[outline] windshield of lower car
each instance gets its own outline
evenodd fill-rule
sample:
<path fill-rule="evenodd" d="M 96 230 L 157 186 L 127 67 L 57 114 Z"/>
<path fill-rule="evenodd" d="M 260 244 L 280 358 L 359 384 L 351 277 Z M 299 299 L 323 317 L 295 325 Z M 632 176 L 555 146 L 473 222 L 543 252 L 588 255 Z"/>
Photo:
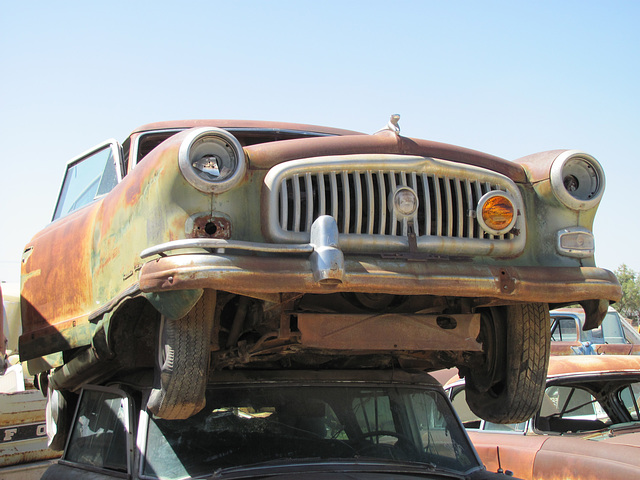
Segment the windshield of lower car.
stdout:
<path fill-rule="evenodd" d="M 164 420 L 152 417 L 149 422 L 143 474 L 159 478 L 175 479 L 212 473 L 219 469 L 281 460 L 320 461 L 349 459 L 422 463 L 463 473 L 479 466 L 472 448 L 444 396 L 436 390 L 391 386 L 303 386 L 263 385 L 254 387 L 222 387 L 208 390 L 206 407 L 198 414 L 186 420 Z"/>

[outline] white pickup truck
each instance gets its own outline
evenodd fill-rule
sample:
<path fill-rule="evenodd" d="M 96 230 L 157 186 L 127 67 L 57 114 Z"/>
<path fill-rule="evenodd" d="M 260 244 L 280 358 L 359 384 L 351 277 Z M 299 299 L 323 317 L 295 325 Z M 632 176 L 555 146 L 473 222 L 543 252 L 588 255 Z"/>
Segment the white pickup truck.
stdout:
<path fill-rule="evenodd" d="M 2 305 L 0 313 L 0 477 L 4 480 L 27 480 L 40 478 L 45 469 L 51 464 L 51 460 L 59 457 L 61 453 L 48 448 L 45 421 L 45 411 L 46 399 L 39 390 L 34 388 L 31 378 L 23 372 L 23 366 L 18 362 L 17 347 L 17 340 L 20 327 L 19 300 L 18 288 L 6 283 L 0 288 L 0 298 Z"/>

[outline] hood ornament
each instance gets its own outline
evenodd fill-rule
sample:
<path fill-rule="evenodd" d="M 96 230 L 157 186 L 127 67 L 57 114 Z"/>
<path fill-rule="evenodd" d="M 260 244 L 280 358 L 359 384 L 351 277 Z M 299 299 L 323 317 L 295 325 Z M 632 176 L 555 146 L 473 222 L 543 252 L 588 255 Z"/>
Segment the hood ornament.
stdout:
<path fill-rule="evenodd" d="M 394 133 L 398 136 L 400 135 L 400 128 L 398 123 L 400 118 L 400 114 L 393 114 L 390 118 L 389 122 L 382 128 L 376 132 L 375 133 L 375 134 L 386 131 L 390 131 Z"/>

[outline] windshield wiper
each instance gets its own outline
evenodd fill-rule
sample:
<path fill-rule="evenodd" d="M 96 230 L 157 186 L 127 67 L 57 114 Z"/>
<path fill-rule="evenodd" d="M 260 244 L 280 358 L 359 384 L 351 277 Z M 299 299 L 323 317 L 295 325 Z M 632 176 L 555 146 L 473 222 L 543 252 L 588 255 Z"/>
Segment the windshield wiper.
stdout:
<path fill-rule="evenodd" d="M 635 431 L 640 430 L 640 421 L 633 421 L 631 422 L 627 422 L 623 423 L 615 424 L 609 427 L 609 432 L 610 436 L 614 436 L 618 434 L 622 434 L 627 433 L 631 431 Z"/>
<path fill-rule="evenodd" d="M 305 474 L 329 472 L 354 473 L 362 472 L 373 473 L 393 473 L 407 475 L 435 475 L 456 479 L 464 478 L 465 474 L 440 467 L 432 463 L 401 462 L 397 461 L 357 459 L 352 460 L 312 457 L 311 458 L 277 459 L 244 466 L 222 468 L 217 470 L 208 479 L 213 480 L 237 480 L 245 478 L 263 478 L 285 474 L 295 471 L 304 470 Z"/>

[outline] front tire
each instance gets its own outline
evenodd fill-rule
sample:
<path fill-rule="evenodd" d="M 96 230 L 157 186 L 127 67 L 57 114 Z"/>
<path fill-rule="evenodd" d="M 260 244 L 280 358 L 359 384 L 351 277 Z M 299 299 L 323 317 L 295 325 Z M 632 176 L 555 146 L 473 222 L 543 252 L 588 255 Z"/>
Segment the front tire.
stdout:
<path fill-rule="evenodd" d="M 162 318 L 159 336 L 157 378 L 158 387 L 152 390 L 147 405 L 149 410 L 159 417 L 170 420 L 177 419 L 185 419 L 199 412 L 205 406 L 205 392 L 208 374 L 210 354 L 210 342 L 214 319 L 216 296 L 216 291 L 205 290 L 203 295 L 193 308 L 181 319 Z"/>
<path fill-rule="evenodd" d="M 469 407 L 477 415 L 487 421 L 500 424 L 525 422 L 539 410 L 544 395 L 550 350 L 550 321 L 548 304 L 534 303 L 508 306 L 491 310 L 483 314 L 481 336 L 485 357 L 484 364 L 479 368 L 471 368 L 466 374 L 466 396 Z"/>

